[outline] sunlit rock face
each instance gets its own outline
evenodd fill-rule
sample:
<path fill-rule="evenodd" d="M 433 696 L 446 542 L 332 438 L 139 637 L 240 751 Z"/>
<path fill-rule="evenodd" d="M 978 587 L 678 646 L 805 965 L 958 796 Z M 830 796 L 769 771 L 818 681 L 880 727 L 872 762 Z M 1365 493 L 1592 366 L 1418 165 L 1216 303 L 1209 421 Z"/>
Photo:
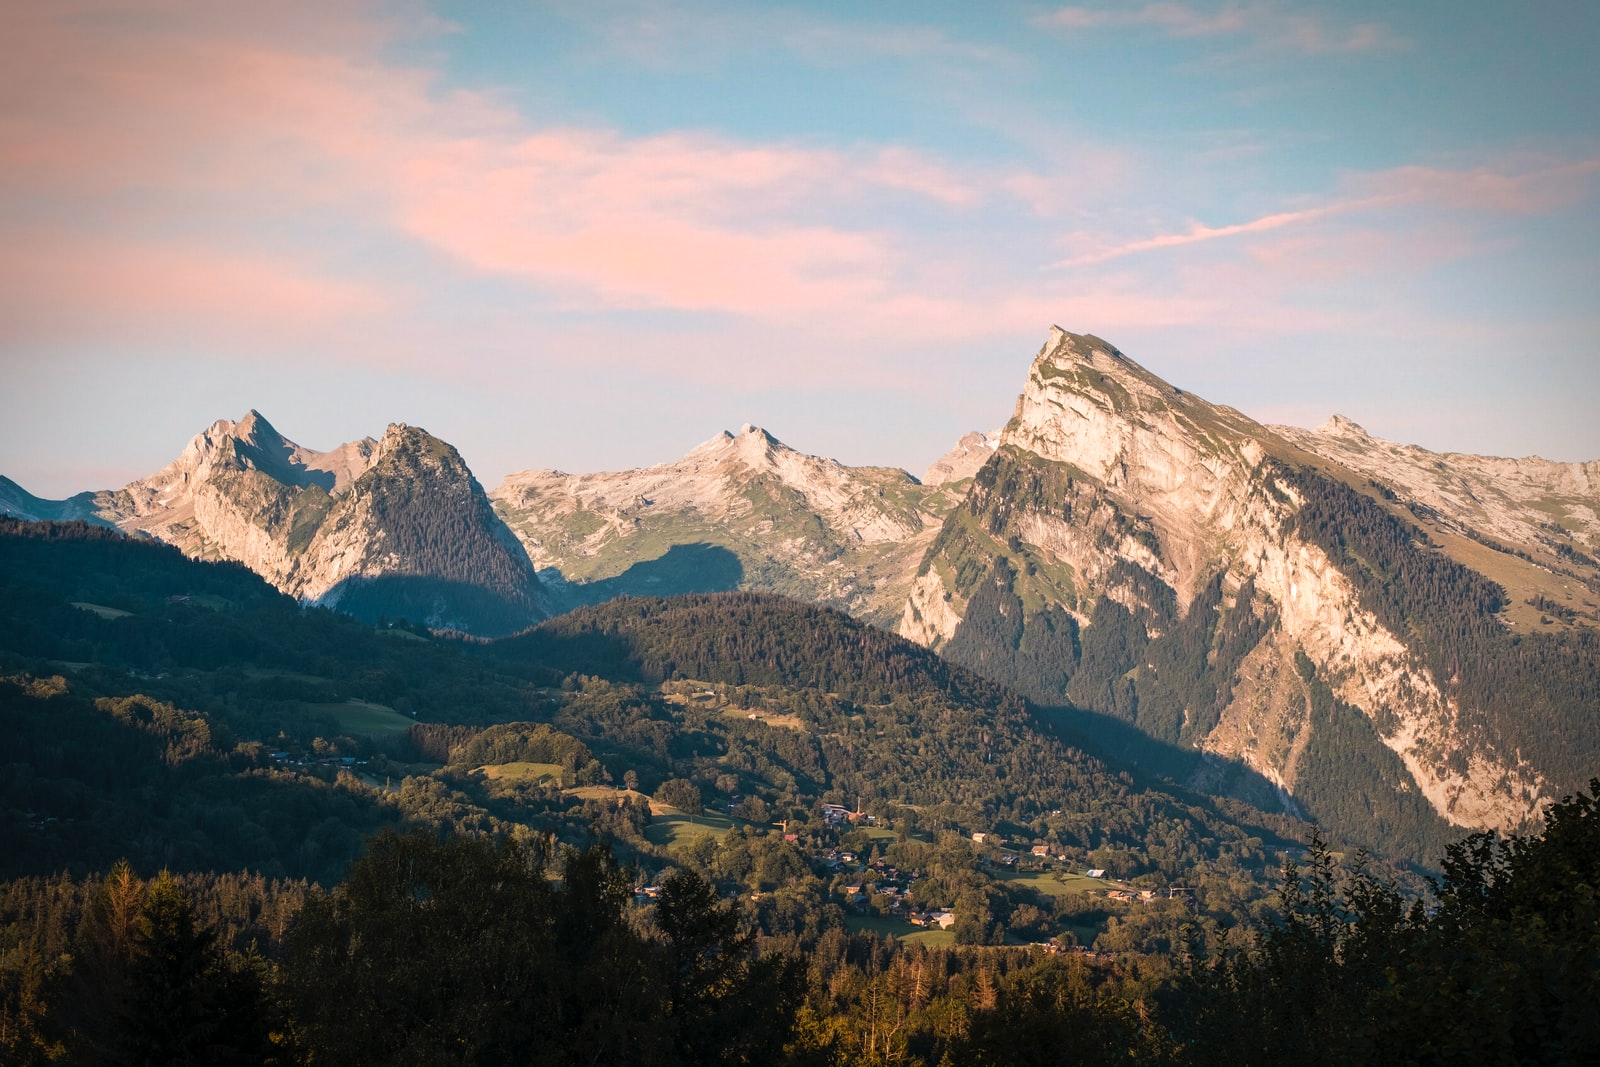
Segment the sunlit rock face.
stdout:
<path fill-rule="evenodd" d="M 757 426 L 747 425 L 736 432 L 721 432 L 676 461 L 642 469 L 578 475 L 549 470 L 530 470 L 512 474 L 491 494 L 499 511 L 546 576 L 561 575 L 551 586 L 577 604 L 620 593 L 641 594 L 739 588 L 776 592 L 835 607 L 883 624 L 891 623 L 908 594 L 913 573 L 943 519 L 968 484 L 958 478 L 932 487 L 895 468 L 855 467 L 797 452 Z"/>
<path fill-rule="evenodd" d="M 922 562 L 897 626 L 901 633 L 973 665 L 1010 662 L 1016 676 L 1034 679 L 1032 696 L 1116 715 L 1170 745 L 1237 761 L 1279 788 L 1290 810 L 1310 784 L 1306 768 L 1330 765 L 1325 746 L 1345 744 L 1356 712 L 1394 761 L 1349 788 L 1392 789 L 1421 796 L 1438 816 L 1458 827 L 1511 829 L 1524 826 L 1551 792 L 1544 775 L 1431 671 L 1413 633 L 1396 632 L 1364 604 L 1348 558 L 1331 559 L 1321 537 L 1307 536 L 1306 486 L 1335 486 L 1318 497 L 1359 497 L 1361 515 L 1379 507 L 1410 522 L 1415 518 L 1368 483 L 1368 468 L 1401 481 L 1405 450 L 1356 442 L 1345 423 L 1316 432 L 1275 430 L 1167 384 L 1098 338 L 1053 329 L 1029 370 L 1027 383 L 994 451 Z M 1089 684 L 1086 677 L 1106 655 L 1095 629 L 1126 618 L 1140 650 L 1120 672 Z M 1036 620 L 1052 620 L 1082 651 L 1058 636 L 1057 663 L 1082 655 L 1074 676 L 1052 693 L 1048 665 L 1029 649 Z M 1525 462 L 1510 468 L 1542 484 L 1592 492 L 1594 466 L 1562 467 Z M 1506 471 L 1494 461 L 1475 461 L 1474 472 Z M 1211 763 L 1193 771 L 1199 785 Z M 1172 649 L 1189 642 L 1188 660 Z M 1358 759 L 1342 751 L 1331 762 Z"/>
<path fill-rule="evenodd" d="M 192 439 L 177 460 L 154 475 L 94 496 L 95 515 L 124 529 L 171 542 L 193 557 L 239 561 L 285 592 L 304 601 L 329 604 L 363 617 L 405 618 L 433 626 L 483 634 L 513 633 L 548 614 L 547 598 L 523 549 L 494 513 L 488 499 L 455 449 L 419 428 L 391 424 L 381 439 L 364 438 L 324 453 L 305 448 L 283 437 L 253 410 L 237 422 L 220 420 Z"/>

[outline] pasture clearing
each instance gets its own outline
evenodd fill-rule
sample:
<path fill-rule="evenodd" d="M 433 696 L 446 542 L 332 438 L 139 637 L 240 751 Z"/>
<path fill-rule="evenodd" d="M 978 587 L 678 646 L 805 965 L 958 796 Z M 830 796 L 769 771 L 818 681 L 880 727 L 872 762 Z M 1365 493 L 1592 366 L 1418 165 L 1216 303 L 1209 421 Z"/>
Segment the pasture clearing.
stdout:
<path fill-rule="evenodd" d="M 1083 874 L 1060 870 L 1047 871 L 1008 871 L 991 872 L 996 880 L 1009 884 L 1026 886 L 1041 894 L 1060 897 L 1083 893 L 1103 892 L 1114 889 L 1129 889 L 1133 887 L 1122 882 L 1107 878 L 1090 878 Z"/>
<path fill-rule="evenodd" d="M 71 606 L 83 610 L 88 611 L 103 619 L 110 620 L 132 616 L 131 612 L 103 605 L 87 602 L 71 602 Z"/>
<path fill-rule="evenodd" d="M 935 927 L 917 927 L 904 919 L 874 915 L 847 915 L 845 921 L 847 928 L 853 932 L 870 932 L 885 936 L 892 935 L 902 944 L 919 944 L 931 947 L 953 946 L 955 942 L 954 930 Z"/>
<path fill-rule="evenodd" d="M 352 698 L 344 703 L 323 703 L 307 705 L 312 709 L 335 717 L 341 731 L 351 735 L 383 736 L 403 733 L 413 725 L 415 720 L 387 706 L 363 701 Z"/>
<path fill-rule="evenodd" d="M 714 814 L 689 815 L 670 807 L 652 802 L 652 819 L 645 831 L 645 836 L 651 843 L 673 849 L 691 842 L 695 838 L 710 835 L 719 839 L 733 828 L 735 821 L 726 816 Z"/>
<path fill-rule="evenodd" d="M 486 778 L 492 781 L 531 781 L 540 782 L 553 779 L 559 782 L 563 769 L 559 764 L 522 761 L 515 761 L 496 765 L 485 765 L 474 769 L 473 773 L 481 773 Z"/>

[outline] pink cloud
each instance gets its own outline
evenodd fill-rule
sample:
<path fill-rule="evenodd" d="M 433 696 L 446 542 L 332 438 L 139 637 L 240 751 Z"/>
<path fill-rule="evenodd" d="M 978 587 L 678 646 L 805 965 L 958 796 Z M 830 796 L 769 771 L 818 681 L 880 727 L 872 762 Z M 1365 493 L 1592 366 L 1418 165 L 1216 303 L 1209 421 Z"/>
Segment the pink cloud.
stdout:
<path fill-rule="evenodd" d="M 269 257 L 228 253 L 206 244 L 139 243 L 113 239 L 72 239 L 57 233 L 10 234 L 0 247 L 0 340 L 12 342 L 69 334 L 80 339 L 128 338 L 200 333 L 237 340 L 246 336 L 277 339 L 318 336 L 331 324 L 354 317 L 369 317 L 392 307 L 392 295 L 373 285 L 311 275 L 294 263 Z"/>
<path fill-rule="evenodd" d="M 950 173 L 906 150 L 886 150 L 857 159 L 836 152 L 739 145 L 702 136 L 674 135 L 632 139 L 597 131 L 559 130 L 517 140 L 482 139 L 437 145 L 409 160 L 390 189 L 406 231 L 476 269 L 534 278 L 578 299 L 587 291 L 609 304 L 724 311 L 757 316 L 792 310 L 822 310 L 872 298 L 884 290 L 899 258 L 893 241 L 882 232 L 787 220 L 887 194 L 909 192 L 940 204 L 962 204 L 975 194 Z"/>
<path fill-rule="evenodd" d="M 357 4 L 332 8 L 323 24 L 306 5 L 194 13 L 174 2 L 153 17 L 55 4 L 0 14 L 0 195 L 40 210 L 0 216 L 0 328 L 11 334 L 186 331 L 192 321 L 277 336 L 337 332 L 388 353 L 457 345 L 463 327 L 486 360 L 512 361 L 535 349 L 578 360 L 574 346 L 541 343 L 548 322 L 519 311 L 484 320 L 417 323 L 398 296 L 474 274 L 496 274 L 564 310 L 673 309 L 719 314 L 718 337 L 777 337 L 803 361 L 757 358 L 732 345 L 715 358 L 700 334 L 680 345 L 716 371 L 777 384 L 795 377 L 874 374 L 839 354 L 1036 333 L 1050 322 L 1101 332 L 1227 324 L 1227 329 L 1294 332 L 1320 320 L 1301 307 L 1314 268 L 1290 271 L 1288 238 L 1313 242 L 1322 278 L 1347 272 L 1357 248 L 1327 242 L 1334 222 L 1404 205 L 1435 204 L 1454 210 L 1534 210 L 1588 190 L 1593 161 L 1490 172 L 1408 168 L 1352 178 L 1327 201 L 1236 221 L 1074 236 L 1059 267 L 1097 267 L 1068 274 L 1038 269 L 1049 257 L 1027 213 L 1075 219 L 1131 166 L 1123 155 L 1079 144 L 1039 172 L 960 167 L 901 146 L 758 143 L 691 131 L 636 137 L 605 129 L 537 128 L 493 95 L 442 91 L 431 71 L 380 61 L 378 48 L 397 32 Z M 362 263 L 341 279 L 328 263 L 352 263 L 315 238 L 291 247 L 268 230 L 321 212 L 417 253 L 425 267 Z M 1247 34 L 1251 8 L 1196 9 L 1160 3 L 1133 9 L 1139 20 L 1176 34 Z M 1249 253 L 1223 265 L 1155 254 L 1233 243 Z M 1153 274 L 1145 257 L 1178 260 Z M 389 279 L 417 268 L 406 291 Z M 1111 15 L 1066 15 L 1064 25 Z M 49 218 L 75 220 L 47 232 Z"/>
<path fill-rule="evenodd" d="M 850 151 L 754 144 L 690 133 L 628 138 L 611 132 L 575 129 L 530 130 L 515 114 L 485 95 L 437 92 L 427 72 L 383 65 L 340 50 L 365 27 L 358 10 L 342 12 L 356 28 L 333 31 L 326 47 L 290 48 L 276 34 L 202 18 L 198 32 L 158 17 L 109 30 L 103 20 L 34 15 L 10 18 L 0 52 L 6 137 L 0 151 L 0 188 L 20 196 L 115 214 L 118 225 L 136 214 L 146 236 L 191 225 L 198 212 L 239 206 L 240 217 L 259 219 L 328 207 L 373 228 L 398 230 L 473 269 L 529 279 L 575 303 L 753 313 L 828 309 L 875 298 L 902 255 L 882 232 L 831 221 L 841 208 L 869 218 L 871 203 L 899 197 L 948 209 L 974 204 L 981 195 L 970 180 L 911 150 L 894 146 Z"/>
<path fill-rule="evenodd" d="M 1600 158 L 1569 161 L 1538 160 L 1531 166 L 1524 162 L 1514 169 L 1497 170 L 1486 167 L 1455 170 L 1424 166 L 1406 166 L 1353 179 L 1352 187 L 1369 193 L 1375 200 L 1416 203 L 1444 209 L 1515 214 L 1536 214 L 1571 205 L 1592 192 L 1596 175 L 1600 175 Z"/>

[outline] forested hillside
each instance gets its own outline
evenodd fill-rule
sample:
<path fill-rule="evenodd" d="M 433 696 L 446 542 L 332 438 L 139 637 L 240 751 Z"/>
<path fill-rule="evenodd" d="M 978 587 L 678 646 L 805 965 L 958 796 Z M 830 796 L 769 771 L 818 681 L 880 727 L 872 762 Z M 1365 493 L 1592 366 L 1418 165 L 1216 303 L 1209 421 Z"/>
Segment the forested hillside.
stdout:
<path fill-rule="evenodd" d="M 239 566 L 196 563 L 169 547 L 82 525 L 11 524 L 0 530 L 0 878 L 0 1043 L 6 1062 L 181 1060 L 212 1062 L 499 1062 L 537 1045 L 552 1064 L 608 1055 L 650 1063 L 847 1063 L 1030 1062 L 1026 1033 L 1073 1040 L 1106 1062 L 1181 1062 L 1184 1011 L 1247 1019 L 1253 1002 L 1212 1002 L 1183 986 L 1182 945 L 1227 953 L 1223 930 L 1267 918 L 1275 871 L 1310 833 L 1303 822 L 1152 786 L 1091 754 L 1070 723 L 925 650 L 839 614 L 782 599 L 736 594 L 617 601 L 568 615 L 501 642 L 455 640 L 300 607 Z M 1404 895 L 1418 882 L 1376 867 Z"/>

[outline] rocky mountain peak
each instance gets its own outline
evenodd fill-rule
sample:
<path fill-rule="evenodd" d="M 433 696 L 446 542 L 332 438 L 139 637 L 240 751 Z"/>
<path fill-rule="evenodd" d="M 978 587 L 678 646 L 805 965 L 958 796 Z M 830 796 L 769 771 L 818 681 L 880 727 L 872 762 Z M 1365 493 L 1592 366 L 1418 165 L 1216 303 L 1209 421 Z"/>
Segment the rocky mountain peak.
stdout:
<path fill-rule="evenodd" d="M 382 471 L 458 479 L 472 479 L 471 471 L 455 447 L 431 434 L 423 428 L 394 422 L 387 427 L 383 438 L 377 443 L 372 472 Z"/>
<path fill-rule="evenodd" d="M 1371 458 L 1382 446 L 1349 420 L 1337 417 L 1316 433 L 1269 428 L 1168 384 L 1100 339 L 1053 328 L 1034 360 L 997 454 L 952 516 L 922 567 L 900 622 L 901 633 L 942 648 L 969 666 L 1008 662 L 1048 702 L 1069 698 L 1143 725 L 1154 736 L 1237 758 L 1282 789 L 1320 789 L 1299 760 L 1313 733 L 1298 679 L 1311 670 L 1327 680 L 1334 699 L 1365 714 L 1389 758 L 1440 818 L 1464 826 L 1514 828 L 1535 810 L 1543 787 L 1538 770 L 1517 755 L 1519 742 L 1459 697 L 1459 669 L 1437 670 L 1438 657 L 1369 586 L 1379 539 L 1355 555 L 1326 530 L 1348 520 L 1358 536 L 1415 521 L 1393 490 L 1467 464 L 1395 450 L 1380 472 Z M 1190 639 L 1202 649 L 1244 589 L 1257 639 L 1238 663 L 1232 698 L 1213 705 L 1203 732 L 1194 707 L 1166 691 L 1173 668 L 1154 653 L 1139 660 L 1125 649 L 1190 626 L 1206 637 Z M 1584 520 L 1597 509 L 1576 491 L 1559 500 L 1550 492 L 1557 472 L 1539 472 L 1540 506 L 1565 520 L 1527 531 L 1549 543 L 1547 570 L 1563 564 L 1580 581 L 1593 551 Z M 1107 651 L 1129 657 L 1103 678 L 1061 683 L 1081 653 L 1083 665 L 1099 663 L 1095 619 L 1139 619 L 1108 640 Z M 1397 538 L 1395 553 L 1428 557 L 1453 543 L 1417 534 Z M 1580 590 L 1552 589 L 1540 594 L 1577 618 L 1587 609 Z M 1480 501 L 1507 490 L 1455 482 L 1446 487 L 1463 501 Z M 1533 466 L 1501 462 L 1500 483 L 1525 470 L 1533 499 Z M 1436 610 L 1437 595 L 1417 591 L 1412 613 Z M 1390 583 L 1428 569 L 1409 556 Z M 1013 632 L 1020 615 L 1035 611 L 1029 640 Z M 1467 764 L 1439 755 L 1463 748 L 1474 752 Z M 1579 471 L 1563 470 L 1560 484 L 1577 488 Z M 1483 556 L 1483 546 L 1463 539 L 1469 559 Z M 1040 660 L 1050 640 L 1062 640 L 1059 651 Z M 1474 587 L 1470 578 L 1454 577 L 1456 591 Z M 1478 502 L 1473 530 L 1488 506 Z"/>
<path fill-rule="evenodd" d="M 720 465 L 729 463 L 754 469 L 768 468 L 786 458 L 800 455 L 764 429 L 751 423 L 746 423 L 736 432 L 724 430 L 691 451 L 678 462 L 691 465 L 707 461 Z"/>
<path fill-rule="evenodd" d="M 1337 436 L 1363 440 L 1371 437 L 1363 427 L 1346 417 L 1337 413 L 1332 415 L 1316 429 L 1316 433 L 1329 436 Z"/>
<path fill-rule="evenodd" d="M 970 432 L 962 436 L 953 448 L 928 468 L 921 480 L 922 484 L 929 486 L 940 486 L 973 477 L 999 446 L 1002 430 L 998 429 L 987 432 Z"/>
<path fill-rule="evenodd" d="M 1052 461 L 1070 464 L 1112 488 L 1127 486 L 1138 495 L 1169 493 L 1199 481 L 1213 488 L 1228 468 L 1240 462 L 1253 467 L 1263 454 L 1259 441 L 1271 433 L 1234 410 L 1216 406 L 1174 387 L 1093 335 L 1072 334 L 1055 326 L 1030 368 L 1027 383 L 1000 441 Z"/>

